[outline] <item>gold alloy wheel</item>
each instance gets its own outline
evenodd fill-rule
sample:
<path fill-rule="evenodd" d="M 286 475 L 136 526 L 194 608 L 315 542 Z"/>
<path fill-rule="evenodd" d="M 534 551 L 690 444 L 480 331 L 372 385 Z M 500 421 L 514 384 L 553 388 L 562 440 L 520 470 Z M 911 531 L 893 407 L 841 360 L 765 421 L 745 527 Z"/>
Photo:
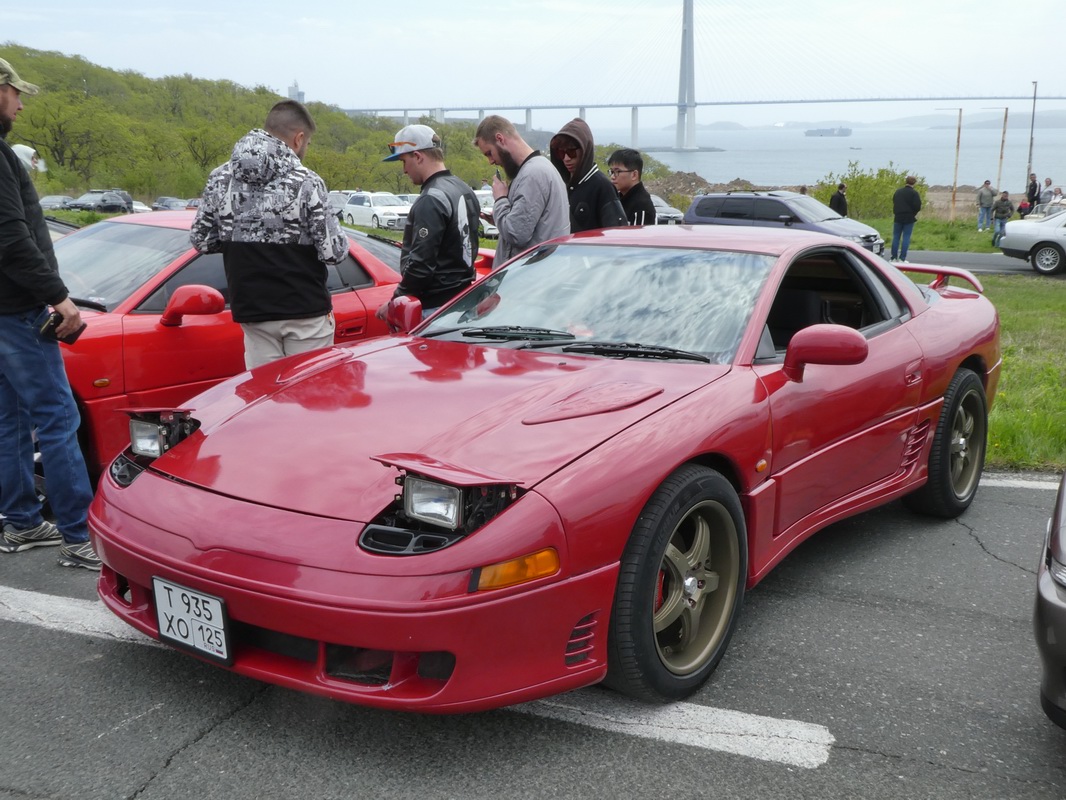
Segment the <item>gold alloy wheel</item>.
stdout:
<path fill-rule="evenodd" d="M 692 507 L 673 530 L 660 566 L 653 618 L 654 635 L 658 654 L 664 666 L 675 675 L 688 675 L 702 668 L 714 654 L 729 633 L 735 609 L 737 587 L 741 580 L 738 541 L 740 535 L 728 510 L 716 501 L 708 500 Z"/>
<path fill-rule="evenodd" d="M 950 455 L 950 477 L 953 490 L 958 497 L 965 497 L 973 492 L 981 476 L 983 464 L 983 449 L 987 434 L 983 400 L 976 390 L 970 389 L 961 399 L 956 408 L 951 424 Z"/>

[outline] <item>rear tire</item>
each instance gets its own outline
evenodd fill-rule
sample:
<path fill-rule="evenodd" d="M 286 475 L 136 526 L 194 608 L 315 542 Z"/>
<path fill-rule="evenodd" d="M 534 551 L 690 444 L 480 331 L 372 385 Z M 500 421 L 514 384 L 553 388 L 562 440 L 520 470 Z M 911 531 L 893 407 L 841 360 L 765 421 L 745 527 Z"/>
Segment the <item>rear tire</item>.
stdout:
<path fill-rule="evenodd" d="M 945 394 L 943 406 L 930 452 L 927 484 L 904 498 L 905 506 L 916 512 L 948 519 L 957 517 L 969 507 L 976 493 L 983 468 L 987 442 L 987 403 L 984 388 L 978 376 L 969 369 L 960 369 L 953 378 Z"/>
<path fill-rule="evenodd" d="M 1036 246 L 1030 256 L 1033 269 L 1041 275 L 1055 275 L 1061 273 L 1066 267 L 1066 262 L 1062 248 L 1053 243 L 1046 243 Z"/>
<path fill-rule="evenodd" d="M 641 513 L 623 553 L 609 629 L 607 686 L 623 694 L 651 702 L 677 701 L 694 693 L 707 681 L 725 653 L 741 609 L 747 577 L 747 537 L 742 507 L 733 486 L 718 472 L 702 466 L 688 465 L 675 472 L 659 487 Z"/>

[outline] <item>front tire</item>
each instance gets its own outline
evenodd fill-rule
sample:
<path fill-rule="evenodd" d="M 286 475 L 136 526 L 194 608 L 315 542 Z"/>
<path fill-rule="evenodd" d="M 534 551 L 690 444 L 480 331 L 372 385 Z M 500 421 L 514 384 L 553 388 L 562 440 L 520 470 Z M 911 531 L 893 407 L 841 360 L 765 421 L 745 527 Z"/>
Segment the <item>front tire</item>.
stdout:
<path fill-rule="evenodd" d="M 372 217 L 372 223 L 371 227 L 375 229 L 379 228 L 380 227 L 378 218 L 376 215 Z"/>
<path fill-rule="evenodd" d="M 1062 248 L 1053 243 L 1045 243 L 1037 246 L 1032 252 L 1030 257 L 1033 269 L 1041 275 L 1055 275 L 1061 273 L 1066 267 L 1066 262 Z"/>
<path fill-rule="evenodd" d="M 677 701 L 694 693 L 708 680 L 724 654 L 740 613 L 747 576 L 747 548 L 745 520 L 738 496 L 730 483 L 719 473 L 703 466 L 689 465 L 678 470 L 661 485 L 644 508 L 623 553 L 609 630 L 607 685 L 625 695 L 652 702 Z"/>
<path fill-rule="evenodd" d="M 354 225 L 354 219 L 352 215 L 347 215 L 346 220 L 348 225 Z"/>
<path fill-rule="evenodd" d="M 944 397 L 944 402 L 929 456 L 928 481 L 923 487 L 904 498 L 905 506 L 916 512 L 948 519 L 957 517 L 969 507 L 976 493 L 983 468 L 987 442 L 987 403 L 984 388 L 978 376 L 969 369 L 960 369 L 953 378 Z"/>

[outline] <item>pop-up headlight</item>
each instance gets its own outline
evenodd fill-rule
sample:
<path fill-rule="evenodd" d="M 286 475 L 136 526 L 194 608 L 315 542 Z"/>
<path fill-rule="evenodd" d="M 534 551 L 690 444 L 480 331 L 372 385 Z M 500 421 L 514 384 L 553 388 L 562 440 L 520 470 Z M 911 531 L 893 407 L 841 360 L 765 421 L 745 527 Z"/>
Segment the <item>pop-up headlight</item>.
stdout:
<path fill-rule="evenodd" d="M 463 501 L 462 492 L 459 488 L 408 475 L 403 483 L 403 505 L 405 515 L 411 519 L 418 520 L 450 530 L 456 530 L 462 522 L 462 511 Z"/>
<path fill-rule="evenodd" d="M 199 427 L 199 423 L 191 417 L 187 410 L 144 411 L 129 411 L 130 417 L 130 430 L 131 450 L 135 455 L 150 459 L 158 458 L 185 438 Z"/>

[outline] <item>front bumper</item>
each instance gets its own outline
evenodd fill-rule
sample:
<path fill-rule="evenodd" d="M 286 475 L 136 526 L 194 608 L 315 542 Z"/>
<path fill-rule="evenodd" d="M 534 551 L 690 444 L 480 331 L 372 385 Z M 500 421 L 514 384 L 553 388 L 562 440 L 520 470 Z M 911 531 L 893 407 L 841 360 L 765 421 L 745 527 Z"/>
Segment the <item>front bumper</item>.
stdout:
<path fill-rule="evenodd" d="M 119 489 L 105 475 L 89 513 L 93 543 L 104 564 L 97 593 L 112 612 L 151 637 L 160 639 L 151 586 L 154 576 L 225 601 L 233 664 L 221 667 L 274 684 L 367 706 L 438 713 L 478 711 L 552 695 L 601 681 L 606 671 L 606 630 L 618 565 L 573 577 L 561 576 L 497 592 L 469 593 L 470 570 L 418 575 L 420 557 L 358 556 L 381 566 L 375 575 L 331 567 L 328 553 L 296 564 L 289 553 L 274 556 L 262 530 L 284 531 L 314 547 L 331 540 L 353 549 L 362 524 L 316 518 L 218 496 L 146 473 L 130 489 Z M 196 546 L 197 534 L 186 525 L 201 525 L 224 526 L 232 548 Z M 351 665 L 358 662 L 365 674 L 353 675 Z M 147 491 L 132 493 L 142 481 Z"/>

